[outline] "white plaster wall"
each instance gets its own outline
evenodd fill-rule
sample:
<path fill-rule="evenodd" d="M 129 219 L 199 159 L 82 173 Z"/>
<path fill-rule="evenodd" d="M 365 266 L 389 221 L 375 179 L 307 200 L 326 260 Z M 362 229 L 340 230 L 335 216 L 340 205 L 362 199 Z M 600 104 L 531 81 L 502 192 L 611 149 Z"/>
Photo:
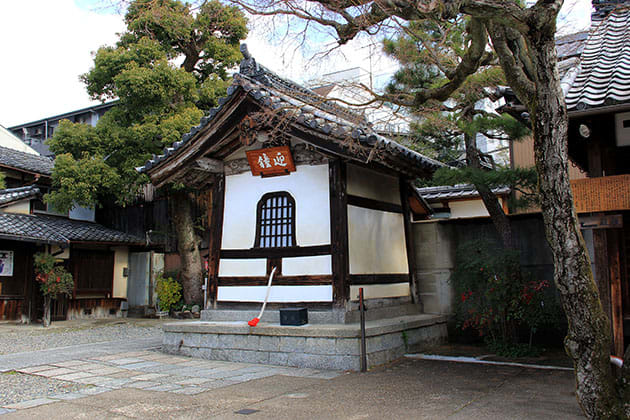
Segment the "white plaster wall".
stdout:
<path fill-rule="evenodd" d="M 350 286 L 350 299 L 356 302 L 359 298 L 359 289 L 361 286 L 364 290 L 364 299 L 388 298 L 409 296 L 410 292 L 409 283 L 398 283 L 394 284 L 384 284 L 374 285 L 354 286 Z"/>
<path fill-rule="evenodd" d="M 449 202 L 449 207 L 451 211 L 450 218 L 466 218 L 477 217 L 490 216 L 486 209 L 481 199 L 475 199 L 477 200 L 453 201 Z M 503 199 L 499 199 L 500 202 L 503 206 Z"/>
<path fill-rule="evenodd" d="M 30 214 L 30 201 L 28 200 L 23 200 L 25 201 L 18 202 L 10 205 L 2 209 L 2 211 L 7 213 L 22 214 Z"/>
<path fill-rule="evenodd" d="M 129 256 L 128 247 L 114 247 L 114 280 L 112 297 L 117 298 L 127 298 L 127 285 L 128 287 L 127 279 L 129 278 L 123 276 L 123 269 L 128 268 Z"/>
<path fill-rule="evenodd" d="M 56 245 L 51 245 L 50 248 L 50 252 L 48 253 L 55 255 L 55 258 L 60 259 L 66 259 L 70 258 L 70 248 L 68 247 L 62 249 L 60 246 Z"/>
<path fill-rule="evenodd" d="M 353 165 L 347 164 L 347 194 L 401 205 L 399 187 L 399 182 L 398 178 Z"/>
<path fill-rule="evenodd" d="M 226 177 L 225 203 L 222 242 L 222 249 L 249 249 L 253 247 L 255 238 L 256 216 L 256 210 L 258 202 L 265 193 L 279 191 L 287 191 L 294 198 L 296 206 L 296 240 L 298 246 L 305 246 L 330 244 L 330 221 L 329 198 L 328 164 L 312 166 L 302 165 L 298 166 L 296 171 L 289 175 L 266 178 L 256 177 L 249 172 Z"/>
<path fill-rule="evenodd" d="M 219 266 L 219 277 L 230 276 L 266 276 L 266 259 L 221 259 Z"/>
<path fill-rule="evenodd" d="M 272 286 L 270 291 L 269 302 L 276 303 L 303 302 L 332 302 L 332 286 L 325 285 L 319 286 Z M 263 302 L 266 294 L 266 286 L 222 286 L 218 288 L 217 300 L 222 301 L 247 302 Z"/>
<path fill-rule="evenodd" d="M 381 274 L 408 273 L 408 265 L 405 240 L 403 215 L 399 213 L 394 213 L 362 208 L 354 206 L 348 206 L 348 234 L 350 274 Z"/>
<path fill-rule="evenodd" d="M 282 258 L 282 273 L 284 276 L 303 275 L 332 275 L 332 257 L 329 255 L 323 255 L 321 256 L 298 257 Z"/>

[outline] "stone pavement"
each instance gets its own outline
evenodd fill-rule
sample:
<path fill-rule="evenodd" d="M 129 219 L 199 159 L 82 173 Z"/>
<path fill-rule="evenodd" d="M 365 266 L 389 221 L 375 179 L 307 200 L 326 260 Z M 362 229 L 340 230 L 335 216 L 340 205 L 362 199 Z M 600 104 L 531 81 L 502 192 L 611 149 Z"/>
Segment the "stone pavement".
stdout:
<path fill-rule="evenodd" d="M 140 418 L 171 419 L 380 419 L 576 419 L 583 418 L 575 399 L 573 372 L 536 370 L 528 368 L 473 365 L 423 360 L 403 359 L 365 373 L 348 373 L 210 361 L 165 355 L 154 351 L 138 351 L 27 368 L 21 371 L 93 385 L 88 391 L 18 404 L 6 408 L 2 419 L 59 418 L 121 419 Z"/>
<path fill-rule="evenodd" d="M 293 368 L 251 364 L 201 360 L 163 354 L 156 351 L 147 350 L 143 351 L 118 353 L 113 355 L 97 356 L 38 365 L 15 369 L 17 373 L 33 375 L 90 386 L 74 393 L 57 395 L 6 405 L 0 408 L 0 413 L 27 408 L 63 400 L 71 400 L 122 388 L 141 389 L 189 395 L 194 395 L 210 390 L 261 378 L 277 375 L 294 376 L 307 378 L 328 379 L 338 376 L 341 372 Z"/>

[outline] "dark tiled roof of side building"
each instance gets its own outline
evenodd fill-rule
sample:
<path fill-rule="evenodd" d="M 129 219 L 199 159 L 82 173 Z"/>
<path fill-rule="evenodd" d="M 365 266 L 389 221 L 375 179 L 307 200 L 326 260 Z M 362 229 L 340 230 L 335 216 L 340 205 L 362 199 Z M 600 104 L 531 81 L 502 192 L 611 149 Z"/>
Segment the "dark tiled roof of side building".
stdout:
<path fill-rule="evenodd" d="M 31 186 L 24 187 L 15 188 L 0 190 L 0 206 L 6 205 L 20 200 L 32 197 L 37 197 L 40 193 L 39 187 Z"/>
<path fill-rule="evenodd" d="M 44 175 L 51 175 L 54 164 L 52 160 L 46 157 L 23 152 L 6 147 L 0 146 L 0 166 L 8 167 Z"/>
<path fill-rule="evenodd" d="M 594 107 L 613 105 L 630 101 L 630 8 L 614 10 L 606 19 L 594 26 L 581 56 L 580 70 L 566 97 L 567 109 L 572 110 L 581 110 Z"/>
<path fill-rule="evenodd" d="M 327 137 L 336 147 L 347 148 L 347 154 L 363 161 L 373 159 L 392 167 L 392 161 L 400 162 L 402 167 L 412 168 L 416 167 L 431 172 L 446 165 L 427 157 L 375 132 L 362 114 L 328 100 L 311 90 L 289 80 L 282 78 L 256 62 L 242 45 L 242 49 L 246 57 L 241 64 L 240 73 L 234 74 L 234 83 L 227 89 L 228 96 L 219 100 L 220 105 L 201 119 L 201 123 L 193 128 L 171 147 L 165 149 L 163 154 L 148 161 L 144 166 L 136 169 L 141 172 L 147 172 L 185 150 L 197 133 L 208 125 L 227 102 L 238 92 L 243 90 L 264 108 L 271 109 L 290 116 L 295 123 L 316 131 Z M 365 148 L 369 148 L 369 156 L 358 156 L 356 150 L 348 149 L 348 139 L 352 139 Z M 381 159 L 385 155 L 390 159 Z"/>
<path fill-rule="evenodd" d="M 440 186 L 416 188 L 416 191 L 428 202 L 433 202 L 437 201 L 467 198 L 475 198 L 479 197 L 479 193 L 473 185 L 469 184 L 459 184 L 454 186 Z M 498 195 L 505 195 L 510 193 L 510 187 L 501 187 L 492 189 L 492 192 Z"/>
<path fill-rule="evenodd" d="M 21 241 L 65 244 L 74 242 L 111 243 L 130 244 L 145 244 L 142 239 L 122 232 L 107 228 L 95 223 L 72 220 L 66 218 L 44 215 L 35 215 L 4 213 L 0 213 L 0 238 Z"/>

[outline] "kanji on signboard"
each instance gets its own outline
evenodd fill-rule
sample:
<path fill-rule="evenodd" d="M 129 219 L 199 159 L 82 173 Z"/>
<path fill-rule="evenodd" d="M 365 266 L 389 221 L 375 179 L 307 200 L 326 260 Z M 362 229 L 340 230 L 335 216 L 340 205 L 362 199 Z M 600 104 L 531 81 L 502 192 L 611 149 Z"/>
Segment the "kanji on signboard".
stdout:
<path fill-rule="evenodd" d="M 289 146 L 282 146 L 280 147 L 276 147 L 254 150 L 245 152 L 253 175 L 259 176 L 266 176 L 285 175 L 296 170 L 290 150 Z"/>

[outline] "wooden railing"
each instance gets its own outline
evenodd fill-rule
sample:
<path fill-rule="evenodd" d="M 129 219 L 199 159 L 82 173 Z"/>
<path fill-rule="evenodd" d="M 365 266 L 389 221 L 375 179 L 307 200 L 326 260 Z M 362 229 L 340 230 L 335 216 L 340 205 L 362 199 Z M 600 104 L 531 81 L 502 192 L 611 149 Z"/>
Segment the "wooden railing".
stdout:
<path fill-rule="evenodd" d="M 572 180 L 571 183 L 575 206 L 577 213 L 625 210 L 630 210 L 630 174 L 622 175 Z"/>

